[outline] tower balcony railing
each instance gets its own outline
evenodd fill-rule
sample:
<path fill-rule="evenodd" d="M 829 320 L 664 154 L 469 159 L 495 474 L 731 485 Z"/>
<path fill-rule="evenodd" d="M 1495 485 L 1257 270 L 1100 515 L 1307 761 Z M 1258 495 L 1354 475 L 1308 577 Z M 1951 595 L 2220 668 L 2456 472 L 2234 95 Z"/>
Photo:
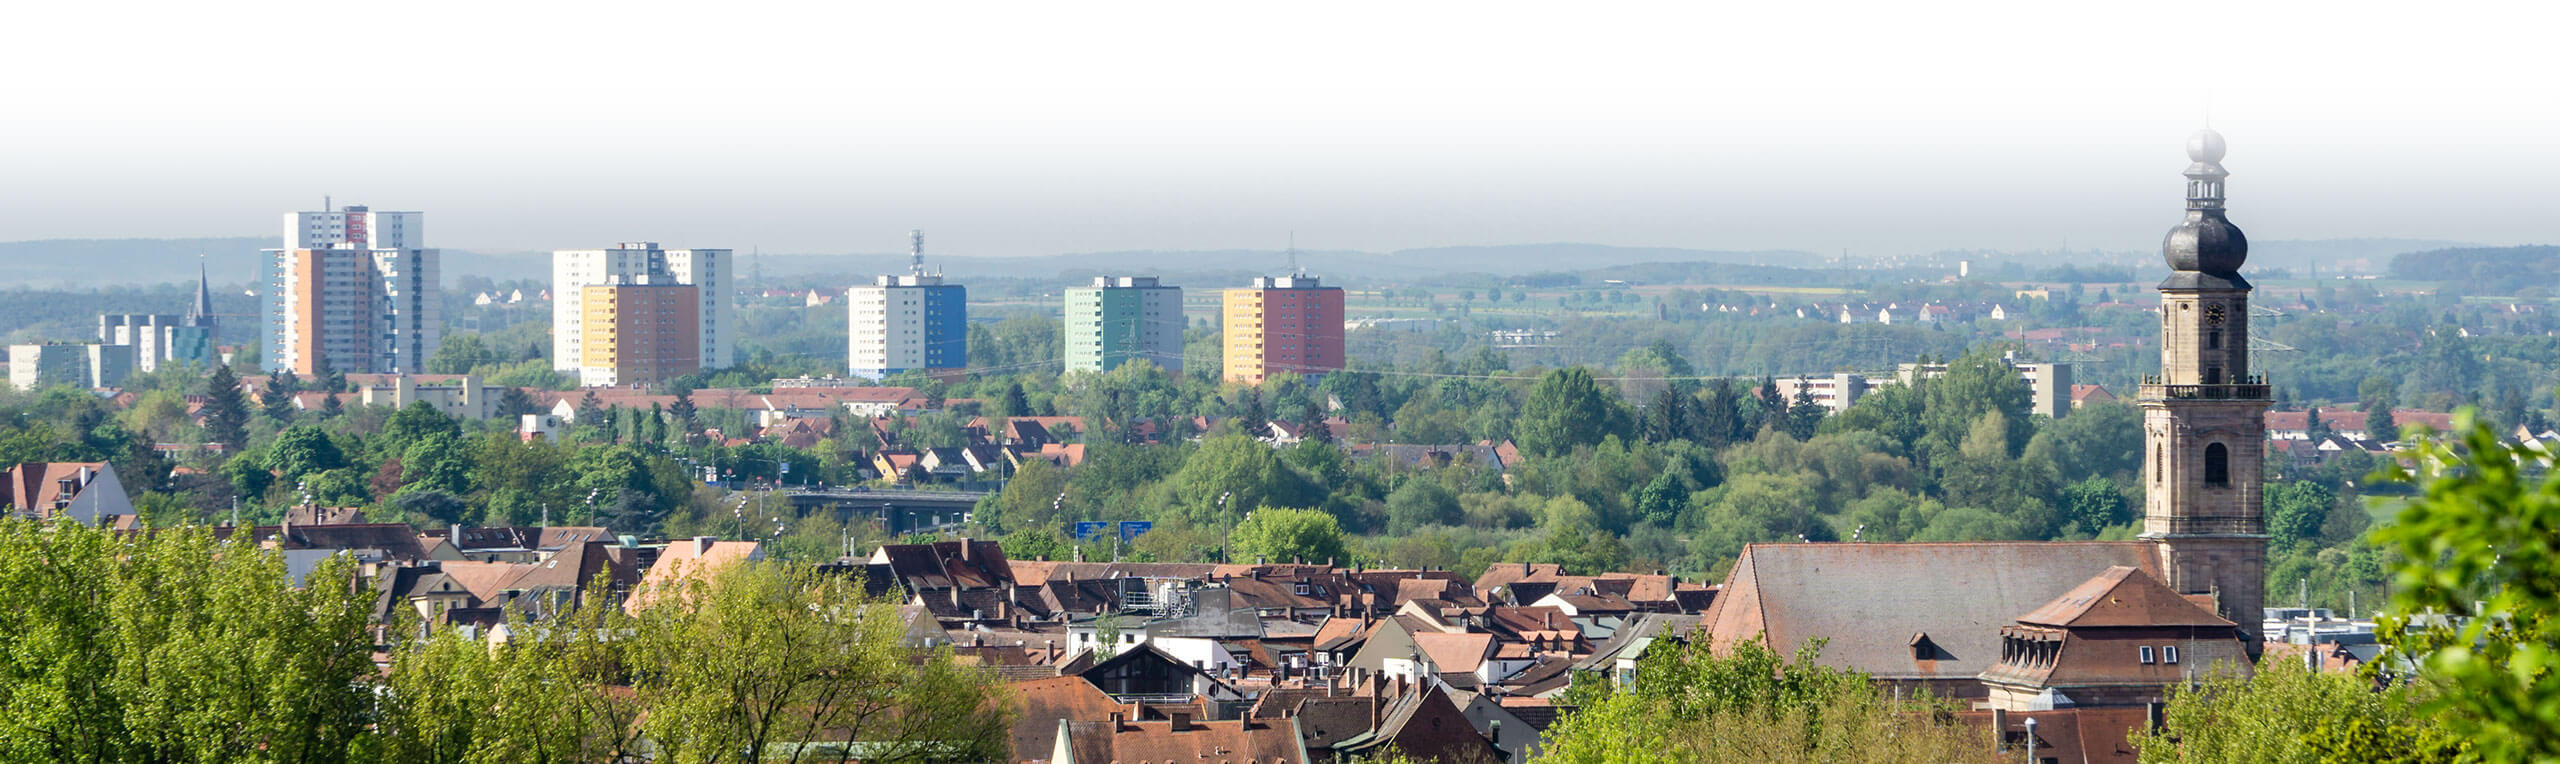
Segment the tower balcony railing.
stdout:
<path fill-rule="evenodd" d="M 2223 384 L 2166 384 L 2158 375 L 2147 375 L 2142 378 L 2138 396 L 2145 400 L 2225 400 L 2262 401 L 2271 399 L 2271 390 L 2263 375 L 2250 375 L 2238 378 L 2236 382 Z"/>

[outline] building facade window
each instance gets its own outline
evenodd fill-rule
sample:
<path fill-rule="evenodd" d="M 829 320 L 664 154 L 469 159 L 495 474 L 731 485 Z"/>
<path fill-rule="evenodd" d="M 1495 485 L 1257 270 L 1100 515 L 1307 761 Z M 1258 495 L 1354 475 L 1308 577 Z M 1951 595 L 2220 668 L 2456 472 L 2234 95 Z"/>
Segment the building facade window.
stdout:
<path fill-rule="evenodd" d="M 2211 486 L 2229 486 L 2228 450 L 2225 445 L 2220 443 L 2212 443 L 2207 446 L 2204 452 L 2204 484 Z"/>

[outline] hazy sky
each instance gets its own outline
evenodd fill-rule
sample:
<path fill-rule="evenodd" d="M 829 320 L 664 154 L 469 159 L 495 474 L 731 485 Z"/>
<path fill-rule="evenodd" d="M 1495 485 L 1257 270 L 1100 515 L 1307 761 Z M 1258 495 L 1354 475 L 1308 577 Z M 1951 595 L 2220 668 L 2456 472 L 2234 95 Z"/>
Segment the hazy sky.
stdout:
<path fill-rule="evenodd" d="M 2178 216 L 2183 137 L 2208 118 L 2229 137 L 2233 217 L 2257 238 L 2422 237 L 2501 243 L 2560 242 L 2560 88 L 2546 11 L 2472 12 L 2425 4 L 2064 3 L 1990 5 L 1795 3 L 1368 3 L 470 3 L 47 3 L 13 10 L 0 36 L 0 238 L 273 235 L 278 213 L 335 200 L 426 211 L 431 245 L 491 250 L 591 247 L 625 239 L 782 252 L 898 251 L 916 226 L 936 253 L 1010 255 L 1124 249 L 1277 248 L 1369 249 L 1549 241 L 1868 254 L 1948 248 L 2151 247 Z"/>

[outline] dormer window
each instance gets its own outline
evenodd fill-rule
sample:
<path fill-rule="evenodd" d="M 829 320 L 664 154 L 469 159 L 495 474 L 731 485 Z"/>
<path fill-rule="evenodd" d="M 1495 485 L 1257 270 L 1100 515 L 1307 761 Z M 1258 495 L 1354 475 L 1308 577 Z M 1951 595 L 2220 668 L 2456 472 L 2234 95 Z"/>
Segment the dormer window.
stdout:
<path fill-rule="evenodd" d="M 1303 582 L 1299 582 L 1294 585 L 1295 594 L 1302 596 L 1309 595 L 1311 590 L 1309 585 Z"/>

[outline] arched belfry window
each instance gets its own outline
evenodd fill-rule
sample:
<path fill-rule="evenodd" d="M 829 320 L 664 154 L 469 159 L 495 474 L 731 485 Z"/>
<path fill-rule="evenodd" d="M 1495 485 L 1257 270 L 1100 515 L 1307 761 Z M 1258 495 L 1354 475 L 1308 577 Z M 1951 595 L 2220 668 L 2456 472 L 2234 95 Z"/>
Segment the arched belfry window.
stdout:
<path fill-rule="evenodd" d="M 2207 446 L 2204 452 L 2204 484 L 2211 486 L 2227 486 L 2229 482 L 2228 451 L 2222 443 L 2212 443 Z"/>

